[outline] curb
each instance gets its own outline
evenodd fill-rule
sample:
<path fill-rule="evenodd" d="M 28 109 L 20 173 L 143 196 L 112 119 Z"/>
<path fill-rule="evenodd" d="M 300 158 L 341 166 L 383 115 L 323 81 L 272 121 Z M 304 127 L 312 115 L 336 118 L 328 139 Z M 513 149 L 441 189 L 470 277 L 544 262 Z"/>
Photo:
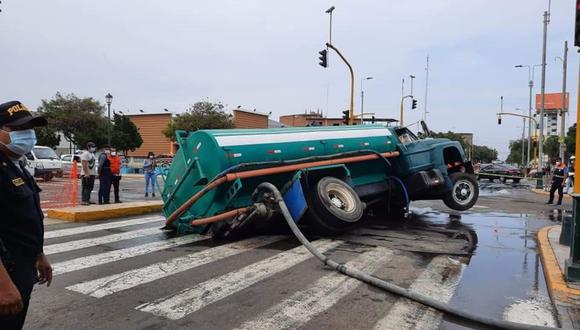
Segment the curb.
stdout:
<path fill-rule="evenodd" d="M 541 189 L 532 188 L 531 191 L 537 194 L 539 194 L 549 196 L 549 192 Z M 568 194 L 564 193 L 563 195 L 563 199 L 568 200 L 572 200 L 572 196 Z M 555 197 L 556 199 L 558 196 L 556 192 Z"/>
<path fill-rule="evenodd" d="M 85 206 L 70 208 L 52 209 L 47 211 L 47 216 L 50 218 L 74 222 L 78 222 L 100 220 L 151 213 L 158 212 L 163 208 L 163 201 L 153 201 L 151 202 L 134 202 L 119 204 L 114 204 L 94 206 Z"/>
<path fill-rule="evenodd" d="M 549 231 L 559 226 L 549 226 L 541 229 L 538 233 L 538 237 L 540 254 L 547 286 L 550 296 L 553 302 L 562 302 L 567 303 L 580 296 L 580 290 L 569 288 L 566 283 L 564 273 L 560 267 L 550 244 L 548 236 Z"/>

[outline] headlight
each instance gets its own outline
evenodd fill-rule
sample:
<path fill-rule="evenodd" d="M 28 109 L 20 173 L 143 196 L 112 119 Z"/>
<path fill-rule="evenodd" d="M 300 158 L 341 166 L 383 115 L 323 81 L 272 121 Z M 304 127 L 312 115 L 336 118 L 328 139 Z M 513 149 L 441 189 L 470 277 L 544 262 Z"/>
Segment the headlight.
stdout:
<path fill-rule="evenodd" d="M 44 165 L 41 163 L 37 163 L 36 168 L 39 169 L 44 169 Z"/>

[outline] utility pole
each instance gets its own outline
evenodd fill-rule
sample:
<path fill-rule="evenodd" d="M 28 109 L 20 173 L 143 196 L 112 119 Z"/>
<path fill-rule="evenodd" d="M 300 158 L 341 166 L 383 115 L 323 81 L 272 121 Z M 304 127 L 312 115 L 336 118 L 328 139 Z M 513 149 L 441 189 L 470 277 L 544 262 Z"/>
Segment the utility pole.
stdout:
<path fill-rule="evenodd" d="M 546 55 L 547 33 L 547 29 L 549 22 L 550 15 L 549 11 L 544 11 L 543 32 L 542 62 L 541 92 L 540 122 L 539 127 L 538 145 L 539 149 L 538 170 L 543 169 L 543 144 L 544 122 L 545 100 L 545 93 L 546 71 Z"/>
<path fill-rule="evenodd" d="M 567 63 L 568 43 L 569 42 L 565 41 L 564 46 L 563 69 L 562 95 L 562 107 L 560 112 L 561 120 L 560 138 L 559 153 L 560 158 L 563 162 L 566 150 L 565 137 L 565 124 L 566 100 L 566 91 L 567 69 Z"/>
<path fill-rule="evenodd" d="M 331 49 L 335 51 L 344 62 L 347 66 L 349 68 L 351 81 L 350 88 L 350 99 L 349 116 L 348 123 L 349 125 L 353 125 L 354 121 L 354 88 L 355 82 L 354 73 L 353 69 L 351 65 L 336 47 L 329 43 L 327 43 L 326 46 Z"/>
<path fill-rule="evenodd" d="M 427 111 L 427 102 L 428 96 L 429 76 L 429 55 L 427 55 L 426 62 L 426 69 L 425 67 L 426 73 L 425 90 L 424 109 L 423 117 L 423 121 L 426 121 Z"/>

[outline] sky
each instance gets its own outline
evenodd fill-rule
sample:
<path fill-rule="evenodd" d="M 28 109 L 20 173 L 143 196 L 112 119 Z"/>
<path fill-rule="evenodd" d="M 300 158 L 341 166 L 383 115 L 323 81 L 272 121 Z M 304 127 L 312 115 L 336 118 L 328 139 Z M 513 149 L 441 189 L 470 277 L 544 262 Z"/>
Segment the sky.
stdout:
<path fill-rule="evenodd" d="M 528 108 L 528 69 L 515 69 L 514 64 L 541 64 L 543 11 L 548 9 L 548 0 L 477 0 L 337 1 L 195 0 L 105 0 L 95 1 L 61 0 L 2 0 L 0 17 L 0 101 L 16 99 L 35 109 L 43 99 L 50 99 L 58 92 L 103 100 L 108 92 L 114 96 L 112 109 L 127 113 L 158 112 L 165 108 L 177 113 L 185 111 L 189 105 L 202 100 L 221 102 L 230 110 L 238 106 L 267 113 L 275 120 L 282 115 L 319 110 L 330 117 L 340 117 L 349 104 L 350 77 L 346 66 L 331 52 L 327 69 L 318 65 L 318 54 L 328 40 L 329 18 L 325 10 L 334 5 L 332 42 L 352 64 L 355 72 L 355 113 L 360 112 L 360 78 L 371 76 L 364 84 L 364 112 L 375 112 L 377 117 L 399 118 L 402 78 L 406 79 L 405 94 L 410 93 L 410 75 L 414 75 L 414 93 L 419 109 L 405 109 L 405 124 L 417 122 L 423 116 L 426 84 L 426 55 L 430 57 L 427 121 L 433 131 L 473 132 L 475 144 L 497 148 L 501 160 L 507 157 L 509 140 L 521 138 L 522 120 L 506 117 L 499 127 L 495 114 L 500 110 L 500 97 L 504 96 L 504 112 Z M 570 43 L 567 86 L 571 93 L 571 105 L 575 110 L 579 57 L 573 44 L 574 22 L 574 1 L 554 0 L 552 4 L 547 46 L 546 92 L 560 92 L 562 87 L 562 64 L 554 58 L 562 55 L 564 39 Z M 541 67 L 535 71 L 535 93 L 540 91 Z M 566 122 L 576 122 L 576 114 L 573 110 Z"/>

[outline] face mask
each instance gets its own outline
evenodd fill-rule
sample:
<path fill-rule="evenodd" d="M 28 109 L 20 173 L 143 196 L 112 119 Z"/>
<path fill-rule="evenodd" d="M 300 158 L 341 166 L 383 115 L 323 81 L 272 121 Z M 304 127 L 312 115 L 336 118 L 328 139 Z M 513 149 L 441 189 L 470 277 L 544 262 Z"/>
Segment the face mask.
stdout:
<path fill-rule="evenodd" d="M 36 143 L 37 141 L 34 129 L 25 129 L 27 130 L 12 131 L 8 133 L 10 137 L 11 142 L 8 144 L 4 144 L 6 148 L 15 154 L 21 156 L 31 151 Z"/>
<path fill-rule="evenodd" d="M 152 155 L 148 157 L 151 159 L 153 159 L 155 157 Z"/>
<path fill-rule="evenodd" d="M 105 154 L 109 154 L 112 152 L 109 150 L 105 150 Z"/>
<path fill-rule="evenodd" d="M 560 163 L 558 162 L 557 161 L 555 165 L 557 166 L 560 166 Z"/>
<path fill-rule="evenodd" d="M 111 154 L 112 156 L 116 156 L 117 154 L 117 152 L 116 151 L 112 151 Z"/>
<path fill-rule="evenodd" d="M 89 147 L 89 152 L 93 153 L 97 150 L 96 149 L 95 147 L 91 147 L 90 149 Z"/>

